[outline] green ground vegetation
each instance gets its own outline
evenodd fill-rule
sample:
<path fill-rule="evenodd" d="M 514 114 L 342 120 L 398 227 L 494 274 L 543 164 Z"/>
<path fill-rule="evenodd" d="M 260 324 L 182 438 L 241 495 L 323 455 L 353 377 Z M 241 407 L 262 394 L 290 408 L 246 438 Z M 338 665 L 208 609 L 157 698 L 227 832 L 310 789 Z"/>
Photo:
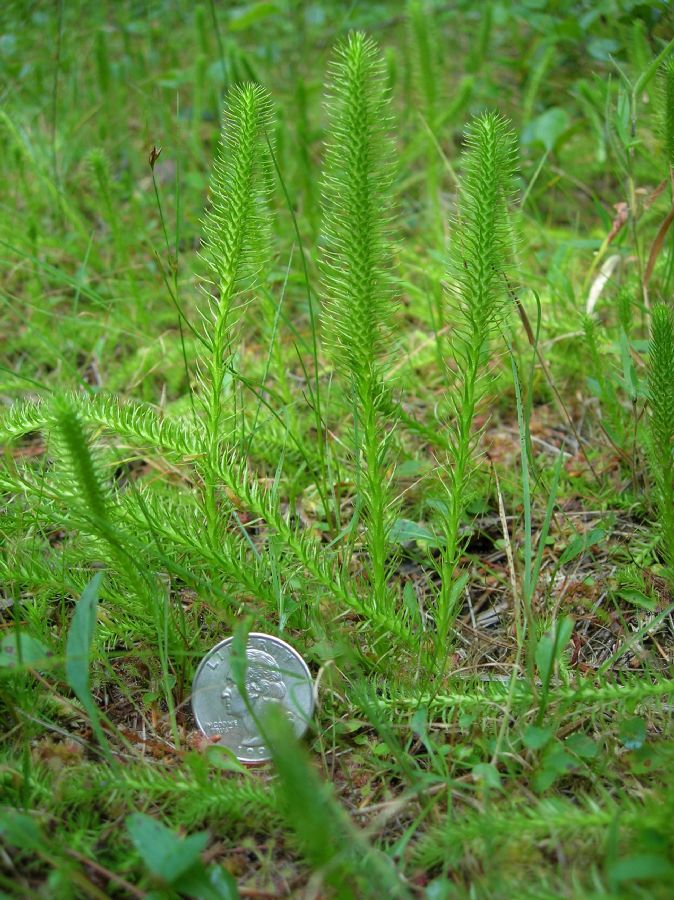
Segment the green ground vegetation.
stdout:
<path fill-rule="evenodd" d="M 367 2 L 22 2 L 4 3 L 0 17 L 0 897 L 415 897 L 669 897 L 674 873 L 673 619 L 674 601 L 674 67 L 671 8 L 664 0 L 535 0 Z M 231 633 L 241 643 L 248 629 L 279 635 L 303 653 L 317 681 L 317 710 L 308 736 L 298 745 L 279 716 L 266 722 L 274 762 L 249 770 L 197 730 L 189 708 L 192 677 L 205 651 Z"/>

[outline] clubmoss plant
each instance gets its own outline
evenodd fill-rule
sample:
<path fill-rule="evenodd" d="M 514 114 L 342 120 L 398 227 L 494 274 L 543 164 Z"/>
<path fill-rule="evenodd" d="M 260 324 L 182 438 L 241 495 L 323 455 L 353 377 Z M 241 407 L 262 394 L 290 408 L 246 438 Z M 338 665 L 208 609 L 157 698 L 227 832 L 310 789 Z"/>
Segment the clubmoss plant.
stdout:
<path fill-rule="evenodd" d="M 74 406 L 61 396 L 53 401 L 53 411 L 56 433 L 52 438 L 60 438 L 61 446 L 58 456 L 67 467 L 71 482 L 72 498 L 81 499 L 84 510 L 96 522 L 96 528 L 101 530 L 103 534 L 110 535 L 112 530 L 109 519 L 109 498 L 91 452 L 83 426 Z"/>
<path fill-rule="evenodd" d="M 243 304 L 265 262 L 269 221 L 267 204 L 271 167 L 270 149 L 272 112 L 268 91 L 258 85 L 247 84 L 231 89 L 225 111 L 221 140 L 213 167 L 210 186 L 210 207 L 204 223 L 203 255 L 211 271 L 217 294 L 210 298 L 211 315 L 207 327 L 207 353 L 202 362 L 203 402 L 206 414 L 205 504 L 209 536 L 214 545 L 218 540 L 219 527 L 217 468 L 226 446 L 225 432 L 226 410 L 225 396 L 227 373 L 231 370 L 237 321 Z"/>
<path fill-rule="evenodd" d="M 390 274 L 392 252 L 390 230 L 392 214 L 391 190 L 393 148 L 386 131 L 390 123 L 389 98 L 385 86 L 385 63 L 372 39 L 356 32 L 337 48 L 330 72 L 331 87 L 328 102 L 330 121 L 330 140 L 327 146 L 323 192 L 323 322 L 326 344 L 350 390 L 355 409 L 353 441 L 359 467 L 361 495 L 366 521 L 374 606 L 381 611 L 390 605 L 386 584 L 387 576 L 388 534 L 391 522 L 391 502 L 386 472 L 389 453 L 389 440 L 382 416 L 384 360 L 391 346 L 391 323 L 396 304 Z"/>
<path fill-rule="evenodd" d="M 471 492 L 474 470 L 475 449 L 478 436 L 474 427 L 476 410 L 487 389 L 487 369 L 490 357 L 490 341 L 495 331 L 502 325 L 507 313 L 505 279 L 512 239 L 506 204 L 512 191 L 515 150 L 514 139 L 507 122 L 496 113 L 486 113 L 476 120 L 468 133 L 459 207 L 451 243 L 448 299 L 452 317 L 458 321 L 453 334 L 452 348 L 459 372 L 449 394 L 451 414 L 449 459 L 444 469 L 447 510 L 444 525 L 446 543 L 443 556 L 442 573 L 443 580 L 438 613 L 438 634 L 441 647 L 445 647 L 447 632 L 457 612 L 460 598 L 456 589 L 456 572 L 462 549 L 460 527 Z"/>
<path fill-rule="evenodd" d="M 133 551 L 125 533 L 112 493 L 99 472 L 89 443 L 89 439 L 75 405 L 64 397 L 56 397 L 53 403 L 55 435 L 62 445 L 57 455 L 66 468 L 65 487 L 61 487 L 61 496 L 70 492 L 72 504 L 78 508 L 77 514 L 85 529 L 107 547 L 110 560 L 120 572 L 124 572 L 133 592 L 141 603 L 152 611 L 157 631 L 157 646 L 162 672 L 162 682 L 174 739 L 179 743 L 178 731 L 169 662 L 172 625 L 166 590 L 160 586 L 157 579 L 147 571 L 137 550 Z"/>
<path fill-rule="evenodd" d="M 356 35 L 340 44 L 342 95 L 331 94 L 331 121 L 322 112 L 323 50 L 345 28 L 344 3 L 315 2 L 162 4 L 84 3 L 3 4 L 0 233 L 2 276 L 0 346 L 0 894 L 10 897 L 295 896 L 382 897 L 671 896 L 674 798 L 671 545 L 672 291 L 674 284 L 670 174 L 674 128 L 655 133 L 655 73 L 662 77 L 664 114 L 673 110 L 666 15 L 589 16 L 574 46 L 576 4 L 395 2 L 355 5 L 347 19 L 372 24 L 386 58 L 383 89 L 377 51 Z M 190 715 L 190 688 L 199 659 L 244 619 L 297 647 L 316 677 L 316 719 L 302 746 L 270 721 L 272 765 L 243 771 L 222 740 L 203 740 Z M 521 280 L 535 291 L 536 315 L 523 294 L 521 320 L 506 321 L 507 186 L 501 154 L 508 134 L 481 120 L 472 127 L 474 163 L 455 158 L 464 119 L 496 98 L 531 142 L 523 161 Z M 224 94 L 228 111 L 200 263 L 198 212 L 220 133 L 216 120 Z M 614 253 L 622 259 L 580 339 L 579 311 Z M 143 146 L 152 140 L 165 148 L 150 178 Z M 333 219 L 318 245 L 321 188 Z M 323 189 L 318 175 L 326 141 L 335 147 Z M 269 85 L 280 114 L 272 116 L 253 70 Z M 588 375 L 601 403 L 576 403 Z M 95 721 L 103 728 L 113 765 L 97 749 Z M 375 121 L 361 144 L 344 136 L 364 123 Z M 194 268 L 211 280 L 195 298 Z M 478 455 L 494 438 L 489 473 Z"/>

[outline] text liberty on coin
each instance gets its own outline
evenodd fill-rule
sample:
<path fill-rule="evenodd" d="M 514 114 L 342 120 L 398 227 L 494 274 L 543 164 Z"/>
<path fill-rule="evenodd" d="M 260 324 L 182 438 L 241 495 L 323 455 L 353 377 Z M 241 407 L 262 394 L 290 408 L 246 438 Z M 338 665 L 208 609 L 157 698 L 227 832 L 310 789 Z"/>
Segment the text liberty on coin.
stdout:
<path fill-rule="evenodd" d="M 233 681 L 231 664 L 232 637 L 226 639 L 211 649 L 202 660 L 195 675 L 192 694 L 192 706 L 197 725 L 207 737 L 220 736 L 219 745 L 228 746 L 242 763 L 262 762 L 272 758 L 255 721 L 263 718 L 267 704 L 277 704 L 282 707 L 298 738 L 304 734 L 313 713 L 314 701 L 313 683 L 308 667 L 300 655 L 289 645 L 278 638 L 262 633 L 249 633 L 246 652 L 247 661 L 245 683 L 248 706 Z"/>

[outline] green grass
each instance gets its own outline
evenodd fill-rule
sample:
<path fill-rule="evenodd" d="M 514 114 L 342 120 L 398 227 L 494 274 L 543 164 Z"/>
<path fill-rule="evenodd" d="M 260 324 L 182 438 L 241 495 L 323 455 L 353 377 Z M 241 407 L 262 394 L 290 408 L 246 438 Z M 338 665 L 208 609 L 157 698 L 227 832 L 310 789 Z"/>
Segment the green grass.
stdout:
<path fill-rule="evenodd" d="M 664 2 L 407 3 L 79 4 L 54 4 L 9 3 L 0 11 L 0 334 L 0 896 L 16 897 L 632 897 L 669 897 L 672 874 L 673 519 L 672 291 L 674 280 L 672 15 Z M 283 721 L 269 721 L 273 763 L 249 770 L 196 732 L 188 701 L 195 668 L 211 645 L 247 627 L 280 635 L 305 656 L 319 685 L 315 722 L 302 746 L 295 746 Z"/>

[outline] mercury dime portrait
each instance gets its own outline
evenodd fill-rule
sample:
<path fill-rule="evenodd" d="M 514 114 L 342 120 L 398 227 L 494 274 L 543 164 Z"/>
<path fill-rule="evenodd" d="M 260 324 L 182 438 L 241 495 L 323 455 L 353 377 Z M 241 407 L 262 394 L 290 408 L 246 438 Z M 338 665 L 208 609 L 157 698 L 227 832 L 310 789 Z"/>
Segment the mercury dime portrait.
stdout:
<path fill-rule="evenodd" d="M 266 761 L 272 757 L 255 721 L 264 717 L 265 708 L 272 704 L 281 706 L 299 738 L 303 735 L 312 716 L 314 704 L 313 682 L 308 667 L 300 655 L 283 640 L 263 633 L 250 633 L 247 640 L 245 685 L 248 703 L 240 693 L 232 677 L 231 662 L 232 637 L 225 639 L 210 650 L 202 660 L 195 675 L 192 694 L 192 706 L 197 725 L 207 737 L 220 736 L 220 744 L 229 747 L 241 762 L 250 763 Z"/>

